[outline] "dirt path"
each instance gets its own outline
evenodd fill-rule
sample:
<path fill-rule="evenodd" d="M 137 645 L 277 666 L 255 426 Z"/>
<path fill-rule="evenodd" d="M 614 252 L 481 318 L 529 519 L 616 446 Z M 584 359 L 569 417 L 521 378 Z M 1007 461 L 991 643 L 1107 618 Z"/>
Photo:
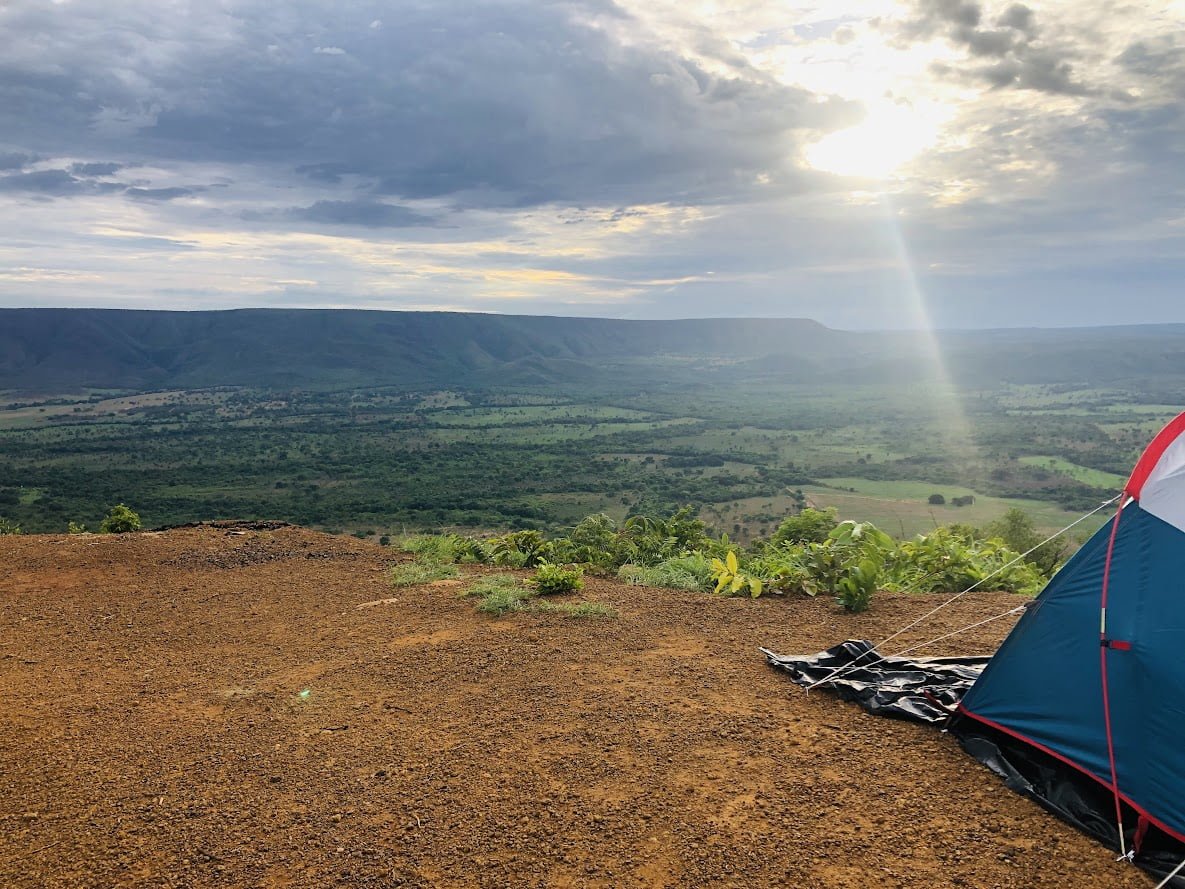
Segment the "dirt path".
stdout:
<path fill-rule="evenodd" d="M 0 885 L 7 887 L 212 886 L 658 886 L 921 887 L 1150 887 L 1145 876 L 1011 792 L 948 738 L 931 729 L 872 717 L 820 694 L 806 695 L 765 664 L 756 647 L 808 654 L 848 637 L 878 638 L 935 604 L 932 597 L 881 596 L 864 616 L 845 616 L 827 602 L 792 599 L 732 600 L 591 581 L 581 597 L 613 605 L 617 619 L 577 620 L 555 613 L 484 618 L 448 584 L 392 591 L 383 576 L 394 555 L 371 544 L 289 528 L 248 532 L 197 528 L 139 535 L 0 538 Z M 1008 595 L 986 594 L 967 600 L 904 641 L 928 638 L 1014 604 Z M 992 625 L 946 653 L 990 650 L 1008 628 Z M 390 597 L 396 602 L 358 609 L 358 604 Z"/>

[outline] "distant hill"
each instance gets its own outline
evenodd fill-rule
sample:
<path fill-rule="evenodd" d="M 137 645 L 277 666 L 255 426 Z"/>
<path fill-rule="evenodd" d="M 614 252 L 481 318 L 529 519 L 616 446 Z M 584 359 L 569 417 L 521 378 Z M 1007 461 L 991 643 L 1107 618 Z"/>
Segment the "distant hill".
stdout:
<path fill-rule="evenodd" d="M 0 310 L 0 388 L 34 391 L 59 391 L 90 388 L 202 387 L 220 385 L 327 388 L 381 385 L 427 386 L 496 384 L 547 385 L 592 378 L 627 377 L 638 364 L 649 364 L 660 377 L 682 374 L 690 367 L 758 355 L 789 354 L 806 360 L 799 368 L 808 373 L 847 336 L 809 320 L 639 321 L 450 313 L 337 310 L 243 310 L 204 312 L 44 309 Z"/>
<path fill-rule="evenodd" d="M 1100 382 L 1152 375 L 1185 377 L 1185 326 L 966 332 L 942 333 L 935 341 L 923 334 L 838 331 L 805 319 L 727 319 L 648 321 L 428 312 L 260 309 L 196 312 L 77 309 L 4 309 L 0 311 L 0 389 L 32 394 L 104 389 L 198 388 L 223 385 L 329 389 L 380 386 L 406 387 L 685 384 L 703 377 L 718 382 L 871 379 L 915 381 L 937 373 L 933 357 L 937 343 L 944 372 L 963 382 Z"/>

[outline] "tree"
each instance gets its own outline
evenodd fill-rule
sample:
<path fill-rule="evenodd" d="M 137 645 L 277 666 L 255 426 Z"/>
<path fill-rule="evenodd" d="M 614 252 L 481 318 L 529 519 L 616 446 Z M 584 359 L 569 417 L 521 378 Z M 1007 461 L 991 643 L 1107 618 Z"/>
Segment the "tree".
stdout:
<path fill-rule="evenodd" d="M 934 493 L 929 496 L 928 501 L 929 504 L 938 506 L 946 504 L 945 496 L 940 493 Z"/>
<path fill-rule="evenodd" d="M 1069 545 L 1063 540 L 1054 540 L 1042 544 L 1042 537 L 1036 529 L 1030 517 L 1020 508 L 1012 507 L 1002 517 L 986 525 L 984 531 L 991 537 L 999 537 L 1012 549 L 1019 553 L 1033 552 L 1027 556 L 1027 560 L 1036 566 L 1047 576 L 1052 576 L 1068 553 Z"/>
<path fill-rule="evenodd" d="M 138 514 L 122 503 L 110 508 L 106 516 L 100 524 L 100 533 L 126 533 L 140 530 L 142 526 L 141 520 Z"/>

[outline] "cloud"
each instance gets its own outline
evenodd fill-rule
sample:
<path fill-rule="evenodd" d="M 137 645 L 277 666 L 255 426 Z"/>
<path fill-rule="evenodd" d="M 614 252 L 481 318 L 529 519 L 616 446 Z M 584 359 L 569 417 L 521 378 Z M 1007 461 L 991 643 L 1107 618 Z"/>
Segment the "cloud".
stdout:
<path fill-rule="evenodd" d="M 917 323 L 920 291 L 947 323 L 975 324 L 975 302 L 1010 294 L 1017 323 L 1103 316 L 1101 297 L 1085 317 L 1053 282 L 1055 278 L 1116 283 L 1131 269 L 1168 270 L 1185 250 L 1185 68 L 1182 15 L 1165 3 L 1144 8 L 1054 0 L 1031 5 L 1007 0 L 887 0 L 720 4 L 702 0 L 412 0 L 401 4 L 244 0 L 228 3 L 11 0 L 1 5 L 0 134 L 0 265 L 63 272 L 18 285 L 0 282 L 0 302 L 79 300 L 79 280 L 95 305 L 174 299 L 180 308 L 291 302 L 649 316 L 727 314 L 812 315 L 839 325 L 899 326 Z M 853 158 L 847 177 L 812 170 L 810 147 L 846 127 Z M 870 170 L 903 142 L 902 164 L 878 178 Z M 1170 290 L 1142 279 L 1150 305 Z"/>
<path fill-rule="evenodd" d="M 400 27 L 373 28 L 368 9 L 301 2 L 286 16 L 260 0 L 151 18 L 155 3 L 128 3 L 115 10 L 97 0 L 80 0 L 67 6 L 16 3 L 5 32 L 47 34 L 37 53 L 19 51 L 0 72 L 0 132 L 21 133 L 36 150 L 55 155 L 83 147 L 160 160 L 241 163 L 354 176 L 376 194 L 405 198 L 448 197 L 469 205 L 525 206 L 553 201 L 610 202 L 711 200 L 732 195 L 762 178 L 772 187 L 795 192 L 809 187 L 793 161 L 803 130 L 827 129 L 856 114 L 855 109 L 761 75 L 738 56 L 728 74 L 709 70 L 696 59 L 644 41 L 617 43 L 605 23 L 625 15 L 608 3 L 585 2 L 472 4 L 464 0 L 415 4 L 402 9 Z M 336 64 L 310 64 L 310 56 L 328 54 Z"/>
<path fill-rule="evenodd" d="M 934 70 L 941 75 L 956 76 L 972 82 L 983 82 L 996 89 L 1011 88 L 1066 95 L 1086 95 L 1091 89 L 1076 78 L 1069 51 L 1066 47 L 1042 44 L 1034 10 L 1018 2 L 1008 7 L 990 25 L 985 25 L 983 7 L 974 0 L 914 0 L 914 15 L 899 26 L 899 36 L 906 44 L 921 39 L 943 38 L 967 51 L 970 61 L 960 64 L 937 64 Z M 993 59 L 988 64 L 979 64 L 976 59 Z"/>
<path fill-rule="evenodd" d="M 69 169 L 71 173 L 84 176 L 110 176 L 122 169 L 124 165 L 119 163 L 111 162 L 88 162 L 84 163 L 72 163 Z"/>
<path fill-rule="evenodd" d="M 333 225 L 349 225 L 373 228 L 398 228 L 432 224 L 432 218 L 404 207 L 367 200 L 337 201 L 321 200 L 307 207 L 293 208 L 286 213 L 287 218 Z"/>
<path fill-rule="evenodd" d="M 20 192 L 40 195 L 46 197 L 58 197 L 109 192 L 119 188 L 119 184 L 99 182 L 91 179 L 77 177 L 63 169 L 47 169 L 0 176 L 0 192 Z"/>
<path fill-rule="evenodd" d="M 167 201 L 182 197 L 191 196 L 205 190 L 200 188 L 186 187 L 169 187 L 155 188 L 129 187 L 124 190 L 124 194 L 133 200 L 146 201 Z"/>
<path fill-rule="evenodd" d="M 35 160 L 34 156 L 24 153 L 15 152 L 11 153 L 0 153 L 0 171 L 15 170 L 20 170 Z"/>

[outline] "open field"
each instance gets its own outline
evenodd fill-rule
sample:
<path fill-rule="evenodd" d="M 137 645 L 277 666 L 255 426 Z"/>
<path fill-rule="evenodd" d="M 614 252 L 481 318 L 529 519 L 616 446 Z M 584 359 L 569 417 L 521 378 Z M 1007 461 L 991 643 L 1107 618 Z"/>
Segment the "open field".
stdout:
<path fill-rule="evenodd" d="M 727 599 L 592 580 L 579 598 L 613 606 L 618 618 L 581 621 L 550 612 L 483 618 L 460 593 L 465 581 L 391 590 L 384 575 L 396 556 L 381 547 L 296 529 L 235 526 L 99 537 L 89 535 L 0 537 L 0 693 L 6 703 L 0 733 L 0 886 L 23 887 L 455 886 L 662 887 L 698 886 L 923 889 L 951 887 L 1148 889 L 1151 880 L 1016 794 L 936 730 L 874 717 L 822 694 L 807 695 L 765 664 L 758 645 L 786 653 L 814 652 L 847 637 L 881 638 L 936 604 L 936 596 L 881 595 L 865 615 L 845 615 L 827 601 L 791 598 Z M 1014 596 L 978 593 L 899 639 L 903 647 L 1013 606 Z M 1008 628 L 1000 621 L 958 639 L 943 654 L 993 650 Z"/>

